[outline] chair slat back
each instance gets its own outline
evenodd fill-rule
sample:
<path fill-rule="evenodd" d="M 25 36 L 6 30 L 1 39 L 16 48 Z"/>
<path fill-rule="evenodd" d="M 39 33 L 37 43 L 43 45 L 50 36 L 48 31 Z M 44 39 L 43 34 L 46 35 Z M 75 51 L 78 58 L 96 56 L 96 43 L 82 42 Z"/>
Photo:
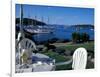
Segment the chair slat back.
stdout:
<path fill-rule="evenodd" d="M 32 50 L 36 50 L 36 46 L 34 42 L 29 39 L 25 38 L 26 39 L 21 40 L 19 44 L 21 47 L 20 46 L 21 49 Z"/>
<path fill-rule="evenodd" d="M 87 52 L 85 48 L 77 48 L 74 53 L 73 55 L 73 59 L 72 68 L 75 69 L 85 69 L 86 68 L 87 58 Z"/>
<path fill-rule="evenodd" d="M 24 53 L 27 53 L 29 59 L 30 58 L 32 57 L 32 52 L 33 50 L 37 50 L 36 47 L 35 43 L 29 39 L 27 38 L 25 38 L 21 40 L 18 44 L 17 48 L 19 55 L 18 60 L 19 58 L 19 64 L 23 63 L 23 59 L 21 63 L 20 61 L 21 57 Z"/>

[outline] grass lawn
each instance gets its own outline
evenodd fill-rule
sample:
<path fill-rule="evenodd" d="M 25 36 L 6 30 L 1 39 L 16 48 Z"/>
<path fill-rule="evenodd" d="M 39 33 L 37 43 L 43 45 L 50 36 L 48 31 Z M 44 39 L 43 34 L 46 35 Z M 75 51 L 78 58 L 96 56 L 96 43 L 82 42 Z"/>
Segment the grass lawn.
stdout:
<path fill-rule="evenodd" d="M 55 68 L 56 71 L 63 70 L 72 70 L 72 63 L 66 65 L 62 65 L 56 66 L 56 70 Z M 87 61 L 86 69 L 93 69 L 94 67 L 94 63 L 93 63 L 89 61 Z"/>
<path fill-rule="evenodd" d="M 77 48 L 82 47 L 86 48 L 88 51 L 94 53 L 94 42 L 90 42 L 86 43 L 78 44 L 73 44 L 69 43 L 71 44 L 67 44 L 64 46 L 59 46 L 59 48 L 63 48 L 72 52 L 74 52 Z M 50 51 L 44 52 L 42 53 L 56 60 L 56 64 L 58 62 L 64 62 L 69 60 L 69 59 L 66 55 L 66 57 L 55 52 Z M 71 70 L 72 68 L 72 63 L 71 63 L 67 65 L 62 65 L 56 66 L 56 69 L 54 70 Z M 87 63 L 86 69 L 89 69 L 94 68 L 94 63 L 93 63 L 89 61 Z"/>
<path fill-rule="evenodd" d="M 56 60 L 56 64 L 58 62 L 64 62 L 69 60 L 70 59 L 62 55 L 59 55 L 58 53 L 50 51 L 43 53 L 44 54 Z"/>
<path fill-rule="evenodd" d="M 89 43 L 76 44 L 69 44 L 65 46 L 61 46 L 61 48 L 63 48 L 67 50 L 72 51 L 74 52 L 77 48 L 82 47 L 86 48 L 88 51 L 94 52 L 94 42 L 87 42 Z"/>
<path fill-rule="evenodd" d="M 65 49 L 67 50 L 70 50 L 72 52 L 76 51 L 74 50 L 80 47 L 84 47 L 85 48 L 89 51 L 94 52 L 94 42 L 88 42 L 90 43 L 78 44 L 71 44 L 73 45 L 69 44 L 66 46 L 60 47 Z M 71 63 L 67 65 L 64 65 L 56 66 L 56 70 L 59 70 L 57 71 L 62 70 L 72 70 L 72 63 Z M 94 63 L 93 63 L 88 60 L 87 62 L 86 69 L 93 69 L 94 67 Z"/>
<path fill-rule="evenodd" d="M 55 68 L 56 71 L 63 70 L 72 70 L 72 63 L 66 65 L 62 65 L 56 66 L 56 70 Z"/>

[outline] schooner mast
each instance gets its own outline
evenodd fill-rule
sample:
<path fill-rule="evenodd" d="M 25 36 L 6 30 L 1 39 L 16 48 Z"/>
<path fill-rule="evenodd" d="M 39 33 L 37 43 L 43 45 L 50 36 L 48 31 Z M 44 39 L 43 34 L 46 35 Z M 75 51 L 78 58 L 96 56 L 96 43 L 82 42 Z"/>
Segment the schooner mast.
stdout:
<path fill-rule="evenodd" d="M 20 4 L 20 27 L 21 37 L 24 38 L 24 34 L 23 25 L 23 6 L 24 5 Z"/>

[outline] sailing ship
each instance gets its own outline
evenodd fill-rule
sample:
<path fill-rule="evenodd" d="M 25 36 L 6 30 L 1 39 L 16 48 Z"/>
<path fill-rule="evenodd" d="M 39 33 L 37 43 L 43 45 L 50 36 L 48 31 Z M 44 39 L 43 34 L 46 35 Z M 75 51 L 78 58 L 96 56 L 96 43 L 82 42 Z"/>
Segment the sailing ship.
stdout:
<path fill-rule="evenodd" d="M 46 33 L 52 33 L 53 31 L 53 27 L 49 27 L 51 26 L 40 24 L 42 25 L 37 25 L 35 21 L 35 24 L 26 26 L 24 29 L 26 32 L 33 34 Z M 41 21 L 43 22 L 43 16 Z M 49 17 L 48 19 L 48 24 L 49 22 Z M 36 21 L 36 17 L 35 15 L 35 19 Z M 29 27 L 30 27 L 30 28 L 29 29 Z"/>

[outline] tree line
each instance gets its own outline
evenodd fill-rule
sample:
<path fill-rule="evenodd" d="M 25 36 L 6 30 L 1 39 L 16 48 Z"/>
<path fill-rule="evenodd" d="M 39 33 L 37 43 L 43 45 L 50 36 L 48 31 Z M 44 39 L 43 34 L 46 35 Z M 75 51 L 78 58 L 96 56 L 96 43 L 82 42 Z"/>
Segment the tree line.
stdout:
<path fill-rule="evenodd" d="M 85 33 L 74 32 L 73 34 L 72 32 L 72 39 L 73 43 L 76 43 L 87 42 L 91 39 L 90 38 L 89 34 Z"/>

